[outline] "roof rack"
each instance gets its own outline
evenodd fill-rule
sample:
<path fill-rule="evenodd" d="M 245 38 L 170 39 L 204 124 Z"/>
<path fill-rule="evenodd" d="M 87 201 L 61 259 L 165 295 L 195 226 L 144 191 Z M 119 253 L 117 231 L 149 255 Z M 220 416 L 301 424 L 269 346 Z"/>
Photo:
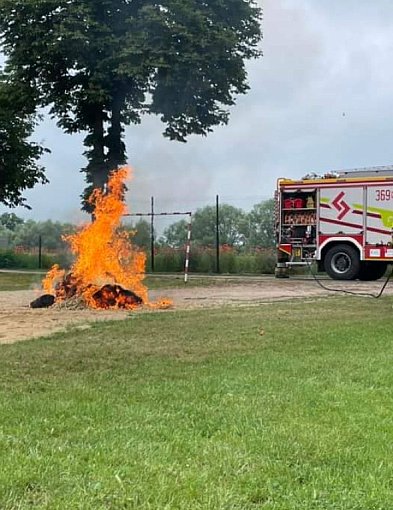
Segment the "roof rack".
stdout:
<path fill-rule="evenodd" d="M 340 170 L 333 173 L 337 174 L 339 178 L 350 177 L 369 177 L 373 176 L 376 177 L 393 176 L 393 165 L 388 165 L 384 166 L 379 166 L 359 168 L 348 170 Z"/>

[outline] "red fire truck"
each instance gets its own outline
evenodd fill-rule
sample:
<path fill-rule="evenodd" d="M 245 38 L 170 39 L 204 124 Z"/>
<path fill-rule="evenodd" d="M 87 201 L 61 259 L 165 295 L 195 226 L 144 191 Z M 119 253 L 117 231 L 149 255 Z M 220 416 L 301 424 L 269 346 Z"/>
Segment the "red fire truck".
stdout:
<path fill-rule="evenodd" d="M 376 280 L 383 276 L 389 263 L 393 263 L 393 242 L 392 238 L 393 220 L 393 166 L 385 166 L 330 173 L 323 176 L 309 175 L 300 180 L 278 179 L 276 195 L 276 230 L 278 255 L 277 260 L 276 276 L 285 276 L 286 268 L 296 265 L 306 265 L 316 261 L 320 270 L 324 270 L 332 279 L 345 280 L 361 279 L 366 280 Z"/>

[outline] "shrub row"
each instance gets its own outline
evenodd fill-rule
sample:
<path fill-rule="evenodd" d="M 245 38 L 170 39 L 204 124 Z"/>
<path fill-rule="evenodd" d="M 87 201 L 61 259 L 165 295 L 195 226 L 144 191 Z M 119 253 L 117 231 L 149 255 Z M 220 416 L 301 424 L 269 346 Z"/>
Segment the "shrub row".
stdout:
<path fill-rule="evenodd" d="M 39 263 L 38 254 L 20 253 L 16 253 L 11 250 L 0 250 L 0 268 L 5 269 L 26 269 L 33 270 L 39 268 Z M 56 263 L 63 267 L 69 267 L 70 263 L 70 256 L 67 254 L 60 253 L 62 254 L 52 255 L 42 254 L 41 261 L 41 269 L 49 269 Z"/>
<path fill-rule="evenodd" d="M 248 273 L 261 274 L 270 274 L 274 273 L 275 263 L 275 255 L 274 250 L 257 250 L 253 252 L 238 252 L 235 250 L 224 249 L 220 251 L 219 265 L 220 263 L 220 272 L 225 274 L 244 274 Z M 156 251 L 155 256 L 155 271 L 160 272 L 180 272 L 184 270 L 185 260 L 184 250 L 176 250 L 165 248 L 161 248 Z M 216 271 L 216 253 L 214 249 L 204 249 L 196 248 L 191 251 L 190 257 L 189 268 L 190 272 L 201 273 L 212 273 Z"/>
<path fill-rule="evenodd" d="M 220 253 L 220 272 L 226 274 L 274 274 L 275 260 L 274 250 L 267 249 L 250 252 L 239 252 L 233 249 L 223 248 Z M 178 250 L 167 248 L 158 248 L 155 254 L 155 272 L 184 272 L 185 260 L 184 250 Z M 0 268 L 7 269 L 38 269 L 38 254 L 16 253 L 11 250 L 0 250 Z M 189 271 L 197 273 L 214 273 L 216 269 L 216 250 L 196 248 L 191 251 Z M 63 253 L 55 255 L 43 254 L 41 260 L 41 269 L 49 269 L 55 262 L 66 269 L 71 265 L 70 255 Z M 148 255 L 147 270 L 152 266 Z"/>

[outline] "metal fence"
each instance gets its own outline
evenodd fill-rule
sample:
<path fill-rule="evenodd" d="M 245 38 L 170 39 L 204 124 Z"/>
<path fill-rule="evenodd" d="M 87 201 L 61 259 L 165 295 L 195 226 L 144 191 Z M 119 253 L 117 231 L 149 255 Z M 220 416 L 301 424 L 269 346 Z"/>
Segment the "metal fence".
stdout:
<path fill-rule="evenodd" d="M 138 221 L 144 221 L 144 238 L 136 236 L 134 240 L 148 255 L 148 271 L 152 272 L 189 270 L 193 272 L 238 273 L 272 272 L 274 265 L 273 215 L 267 218 L 269 230 L 268 237 L 262 242 L 252 238 L 253 234 L 250 214 L 256 204 L 267 201 L 270 197 L 253 197 L 260 200 L 253 200 L 249 197 L 242 201 L 216 195 L 209 201 L 186 201 L 169 202 L 156 197 L 152 197 L 129 207 L 130 213 L 123 218 L 123 227 L 133 229 Z M 11 245 L 7 239 L 0 238 L 0 250 L 10 249 L 16 254 L 25 254 L 35 258 L 37 267 L 41 268 L 47 264 L 47 259 L 43 265 L 44 258 L 55 260 L 64 256 L 64 252 L 47 248 L 44 233 L 28 246 Z M 169 228 L 179 221 L 185 230 L 179 233 L 185 237 L 176 243 L 168 243 L 167 234 Z M 203 212 L 207 208 L 209 214 L 205 224 L 201 227 Z M 228 241 L 228 231 L 234 235 Z"/>

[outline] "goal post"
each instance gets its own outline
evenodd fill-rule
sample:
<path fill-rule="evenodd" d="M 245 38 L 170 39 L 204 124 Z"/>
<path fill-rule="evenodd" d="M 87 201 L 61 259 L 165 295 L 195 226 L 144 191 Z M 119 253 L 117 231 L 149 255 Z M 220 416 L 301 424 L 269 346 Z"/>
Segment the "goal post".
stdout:
<path fill-rule="evenodd" d="M 154 217 L 159 216 L 188 216 L 187 230 L 187 234 L 185 248 L 184 278 L 184 282 L 188 283 L 189 265 L 191 246 L 192 220 L 192 212 L 188 211 L 184 212 L 177 212 L 179 211 L 171 212 L 161 212 L 157 213 L 153 210 L 149 213 L 128 213 L 123 215 L 123 217 L 150 217 L 152 221 L 152 232 L 153 230 Z M 153 252 L 154 246 L 152 241 L 152 250 Z M 152 238 L 153 240 L 153 233 Z"/>

